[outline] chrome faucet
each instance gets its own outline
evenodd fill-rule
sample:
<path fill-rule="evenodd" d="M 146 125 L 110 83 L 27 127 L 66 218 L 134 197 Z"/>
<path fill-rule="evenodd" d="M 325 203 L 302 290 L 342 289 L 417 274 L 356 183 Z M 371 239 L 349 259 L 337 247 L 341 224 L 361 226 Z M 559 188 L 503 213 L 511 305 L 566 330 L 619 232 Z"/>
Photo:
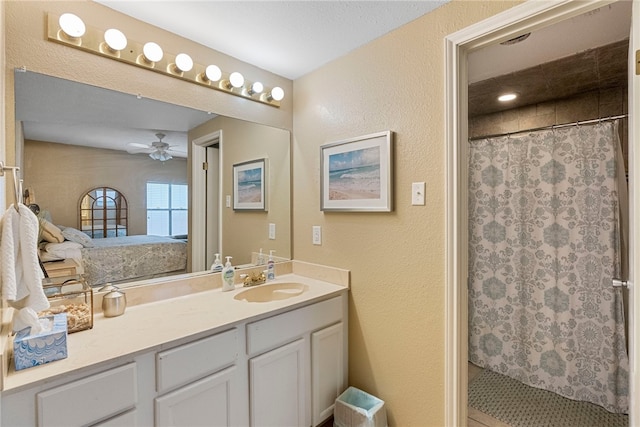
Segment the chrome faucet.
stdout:
<path fill-rule="evenodd" d="M 253 271 L 248 274 L 241 274 L 240 277 L 243 281 L 243 287 L 249 287 L 258 285 L 266 283 L 266 276 L 264 272 L 257 272 Z"/>

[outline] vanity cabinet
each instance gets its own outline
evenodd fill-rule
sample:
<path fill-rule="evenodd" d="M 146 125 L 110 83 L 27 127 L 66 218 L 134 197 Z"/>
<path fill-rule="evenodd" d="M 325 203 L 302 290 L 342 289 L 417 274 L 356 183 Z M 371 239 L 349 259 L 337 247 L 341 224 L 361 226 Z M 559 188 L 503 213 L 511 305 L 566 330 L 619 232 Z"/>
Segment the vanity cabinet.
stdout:
<path fill-rule="evenodd" d="M 247 352 L 250 357 L 250 377 L 251 427 L 280 425 L 295 426 L 318 426 L 333 413 L 333 402 L 347 386 L 346 367 L 346 296 L 334 298 L 251 323 L 247 325 Z"/>
<path fill-rule="evenodd" d="M 165 426 L 183 426 L 188 427 L 198 425 L 221 426 L 241 425 L 245 419 L 242 415 L 244 411 L 243 400 L 233 395 L 247 394 L 246 385 L 243 389 L 241 376 L 236 366 L 240 348 L 237 327 L 233 329 L 171 349 L 156 353 L 156 388 L 160 396 L 155 398 L 155 425 L 160 427 Z"/>
<path fill-rule="evenodd" d="M 345 378 L 346 368 L 344 336 L 345 338 L 344 323 L 340 322 L 311 334 L 311 352 L 312 374 L 311 380 L 312 388 L 312 425 L 317 426 L 333 414 L 335 400 L 346 388 Z"/>
<path fill-rule="evenodd" d="M 233 420 L 237 418 L 233 412 L 234 401 L 232 397 L 231 390 L 235 385 L 237 367 L 231 367 L 183 387 L 173 392 L 164 395 L 155 399 L 155 426 L 159 427 L 172 426 L 178 427 L 207 426 L 224 426 L 239 425 Z"/>
<path fill-rule="evenodd" d="M 88 367 L 2 393 L 0 427 L 37 426 L 196 426 L 318 426 L 332 414 L 334 400 L 347 386 L 346 362 L 347 358 L 347 292 L 335 297 L 290 310 L 281 310 L 275 315 L 268 314 L 232 324 L 225 330 L 199 334 L 191 339 L 185 337 L 178 342 L 165 344 L 137 354 L 126 354 L 93 367 Z"/>
<path fill-rule="evenodd" d="M 96 374 L 44 391 L 37 393 L 36 398 L 37 421 L 39 426 L 60 426 L 91 425 L 104 420 L 115 417 L 134 408 L 138 400 L 136 366 L 134 362 Z"/>
<path fill-rule="evenodd" d="M 251 426 L 304 426 L 306 417 L 307 390 L 305 377 L 307 364 L 306 342 L 303 338 L 261 355 L 250 360 L 250 402 Z"/>

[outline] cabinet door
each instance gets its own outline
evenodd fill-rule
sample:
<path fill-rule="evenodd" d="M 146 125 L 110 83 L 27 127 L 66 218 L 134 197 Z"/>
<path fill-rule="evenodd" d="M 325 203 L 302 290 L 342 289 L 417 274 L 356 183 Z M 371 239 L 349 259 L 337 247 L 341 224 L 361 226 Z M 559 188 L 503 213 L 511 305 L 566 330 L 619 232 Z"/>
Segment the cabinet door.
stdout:
<path fill-rule="evenodd" d="M 311 334 L 312 393 L 312 409 L 313 425 L 317 426 L 332 414 L 335 400 L 345 388 L 344 379 L 343 324 L 339 323 Z"/>
<path fill-rule="evenodd" d="M 183 426 L 187 427 L 206 426 L 231 426 L 233 420 L 231 395 L 236 368 L 232 367 L 195 382 L 155 399 L 156 426 Z"/>
<path fill-rule="evenodd" d="M 307 394 L 305 376 L 305 339 L 300 339 L 254 358 L 250 359 L 250 412 L 251 426 L 255 427 L 266 426 L 305 426 L 305 403 Z"/>

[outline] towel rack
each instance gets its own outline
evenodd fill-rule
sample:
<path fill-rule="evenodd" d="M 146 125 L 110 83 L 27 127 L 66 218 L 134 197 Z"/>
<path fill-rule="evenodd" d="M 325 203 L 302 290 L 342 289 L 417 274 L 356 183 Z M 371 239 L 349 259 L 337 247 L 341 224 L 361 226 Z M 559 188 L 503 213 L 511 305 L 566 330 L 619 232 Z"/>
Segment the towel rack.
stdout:
<path fill-rule="evenodd" d="M 4 176 L 5 169 L 6 170 L 12 170 L 19 171 L 20 169 L 20 168 L 16 166 L 5 166 L 3 161 L 0 161 L 0 176 Z"/>
<path fill-rule="evenodd" d="M 4 176 L 4 172 L 7 170 L 11 170 L 13 173 L 14 182 L 15 200 L 16 201 L 15 206 L 16 211 L 19 211 L 18 204 L 22 202 L 22 179 L 18 179 L 17 172 L 21 169 L 16 166 L 5 166 L 4 162 L 0 160 L 0 176 Z"/>

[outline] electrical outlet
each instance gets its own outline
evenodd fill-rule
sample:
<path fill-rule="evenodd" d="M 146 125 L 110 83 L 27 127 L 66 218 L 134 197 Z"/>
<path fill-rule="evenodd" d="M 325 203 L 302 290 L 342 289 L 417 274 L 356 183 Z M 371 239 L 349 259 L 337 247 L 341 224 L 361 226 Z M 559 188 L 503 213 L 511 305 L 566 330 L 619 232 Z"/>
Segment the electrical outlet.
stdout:
<path fill-rule="evenodd" d="M 226 195 L 226 200 L 225 198 L 226 203 L 225 204 L 227 208 L 230 208 L 231 206 L 231 197 L 230 195 Z"/>
<path fill-rule="evenodd" d="M 268 238 L 272 240 L 274 240 L 276 237 L 276 225 L 273 223 L 269 223 L 269 234 Z"/>
<path fill-rule="evenodd" d="M 312 243 L 315 245 L 321 245 L 321 240 L 322 242 L 321 235 L 321 226 L 312 226 Z"/>

